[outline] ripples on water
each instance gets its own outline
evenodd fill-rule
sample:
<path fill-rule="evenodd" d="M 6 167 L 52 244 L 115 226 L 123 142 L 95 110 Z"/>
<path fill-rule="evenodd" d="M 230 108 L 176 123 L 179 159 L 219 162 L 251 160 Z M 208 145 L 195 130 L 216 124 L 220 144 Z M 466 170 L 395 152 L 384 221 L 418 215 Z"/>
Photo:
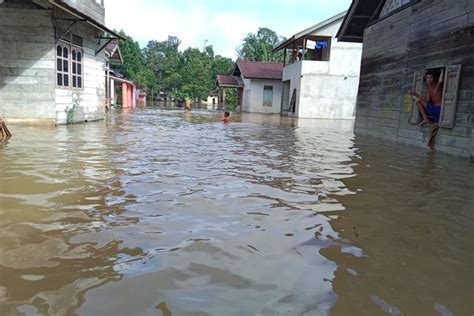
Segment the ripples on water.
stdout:
<path fill-rule="evenodd" d="M 214 112 L 198 111 L 188 113 L 145 108 L 134 113 L 113 114 L 104 122 L 54 128 L 11 127 L 14 137 L 0 148 L 0 314 L 89 315 L 276 315 L 470 315 L 474 310 L 471 298 L 473 280 L 473 166 L 464 161 L 368 139 L 354 139 L 351 121 L 304 120 L 256 115 L 234 116 L 231 124 L 223 125 Z"/>

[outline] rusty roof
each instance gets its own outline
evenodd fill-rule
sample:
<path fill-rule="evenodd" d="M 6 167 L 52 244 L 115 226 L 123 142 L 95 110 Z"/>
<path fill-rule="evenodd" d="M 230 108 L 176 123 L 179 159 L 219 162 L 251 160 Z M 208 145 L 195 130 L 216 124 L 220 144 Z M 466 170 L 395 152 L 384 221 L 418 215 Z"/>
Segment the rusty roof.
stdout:
<path fill-rule="evenodd" d="M 234 72 L 234 76 L 238 76 L 242 75 L 244 78 L 253 79 L 261 79 L 278 80 L 282 80 L 283 68 L 283 64 L 281 63 L 264 62 L 248 61 L 237 61 L 236 66 Z"/>
<path fill-rule="evenodd" d="M 243 87 L 244 85 L 240 77 L 235 76 L 217 75 L 216 80 L 216 85 L 220 87 Z"/>

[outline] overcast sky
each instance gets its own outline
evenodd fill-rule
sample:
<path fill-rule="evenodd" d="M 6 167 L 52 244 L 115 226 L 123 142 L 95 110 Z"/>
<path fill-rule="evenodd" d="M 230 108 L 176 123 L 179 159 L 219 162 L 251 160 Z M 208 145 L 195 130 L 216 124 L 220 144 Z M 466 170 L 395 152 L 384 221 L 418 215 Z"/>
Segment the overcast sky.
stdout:
<path fill-rule="evenodd" d="M 191 47 L 203 48 L 204 44 L 213 46 L 215 53 L 234 59 L 236 58 L 236 47 L 241 44 L 243 38 L 249 33 L 256 33 L 259 27 L 266 27 L 271 29 L 281 36 L 288 37 L 337 14 L 349 8 L 351 0 L 320 0 L 304 1 L 272 0 L 134 0 L 105 0 L 106 16 L 106 25 L 111 28 L 124 31 L 131 36 L 144 47 L 149 40 L 163 41 L 170 35 L 176 36 L 182 41 L 181 50 Z"/>

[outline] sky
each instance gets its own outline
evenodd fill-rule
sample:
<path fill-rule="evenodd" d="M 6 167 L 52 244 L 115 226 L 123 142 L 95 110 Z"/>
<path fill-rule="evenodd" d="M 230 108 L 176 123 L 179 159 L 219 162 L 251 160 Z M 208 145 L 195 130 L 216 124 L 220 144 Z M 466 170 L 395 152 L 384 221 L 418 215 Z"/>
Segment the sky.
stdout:
<path fill-rule="evenodd" d="M 216 54 L 236 60 L 236 49 L 248 33 L 256 33 L 260 27 L 266 27 L 287 38 L 303 30 L 329 18 L 349 8 L 351 0 L 325 0 L 297 1 L 293 2 L 286 0 L 133 0 L 105 0 L 106 27 L 118 30 L 123 30 L 144 48 L 149 40 L 165 41 L 169 35 L 178 37 L 182 42 L 180 47 L 181 51 L 189 47 L 202 49 L 206 45 L 212 45 Z"/>

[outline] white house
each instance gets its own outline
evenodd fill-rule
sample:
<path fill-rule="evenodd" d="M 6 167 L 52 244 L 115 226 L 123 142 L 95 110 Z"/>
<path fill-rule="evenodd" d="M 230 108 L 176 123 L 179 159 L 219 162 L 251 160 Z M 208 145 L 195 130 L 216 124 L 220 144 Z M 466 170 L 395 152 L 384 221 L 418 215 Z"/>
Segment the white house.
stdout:
<path fill-rule="evenodd" d="M 233 76 L 240 76 L 244 85 L 242 97 L 242 111 L 245 112 L 268 113 L 280 113 L 281 109 L 282 81 L 281 83 L 282 76 L 283 64 L 278 63 L 243 61 L 237 61 Z"/>
<path fill-rule="evenodd" d="M 281 114 L 305 118 L 351 119 L 355 118 L 355 109 L 358 87 L 362 47 L 360 43 L 339 42 L 335 37 L 344 19 L 346 11 L 335 16 L 294 35 L 277 47 L 274 51 L 284 50 L 285 60 L 288 52 L 292 53 L 290 57 L 291 63 L 284 66 L 282 78 L 283 84 L 283 94 L 281 110 Z"/>
<path fill-rule="evenodd" d="M 106 100 L 106 80 L 105 76 L 107 55 L 104 48 L 120 36 L 104 26 L 105 7 L 102 0 L 1 0 L 0 5 L 0 114 L 8 122 L 54 124 L 63 124 L 67 122 L 75 122 L 97 120 L 104 118 Z"/>
<path fill-rule="evenodd" d="M 280 113 L 281 109 L 282 84 L 281 80 L 282 78 L 283 64 L 279 63 L 248 61 L 237 61 L 232 76 L 228 76 L 218 75 L 216 79 L 216 85 L 220 88 L 237 88 L 237 108 L 244 112 L 267 113 L 275 114 Z M 225 103 L 225 90 L 220 93 L 224 96 L 218 98 Z"/>

